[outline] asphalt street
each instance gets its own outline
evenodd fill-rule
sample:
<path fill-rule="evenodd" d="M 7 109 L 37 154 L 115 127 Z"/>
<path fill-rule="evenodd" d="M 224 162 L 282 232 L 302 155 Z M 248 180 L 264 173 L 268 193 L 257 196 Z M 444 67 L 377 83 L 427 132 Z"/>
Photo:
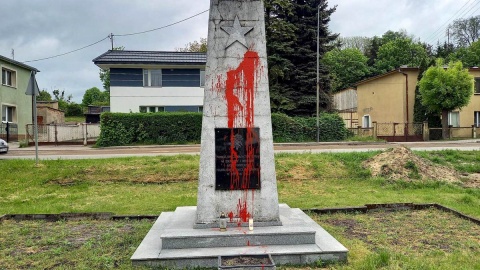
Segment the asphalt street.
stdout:
<path fill-rule="evenodd" d="M 141 156 L 152 156 L 169 155 L 186 154 L 195 155 L 200 153 L 200 145 L 160 145 L 138 146 L 128 146 L 116 147 L 96 148 L 89 146 L 73 145 L 61 146 L 39 146 L 38 151 L 39 159 L 91 159 Z M 474 139 L 472 140 L 444 141 L 422 142 L 386 143 L 380 142 L 360 142 L 310 143 L 292 143 L 274 144 L 275 153 L 309 153 L 332 152 L 360 152 L 382 150 L 394 147 L 398 145 L 404 145 L 413 150 L 422 151 L 434 151 L 450 149 L 455 150 L 476 151 L 480 151 L 480 139 Z M 0 160 L 11 159 L 35 159 L 35 147 L 20 148 L 17 143 L 11 143 L 9 153 L 0 155 Z"/>

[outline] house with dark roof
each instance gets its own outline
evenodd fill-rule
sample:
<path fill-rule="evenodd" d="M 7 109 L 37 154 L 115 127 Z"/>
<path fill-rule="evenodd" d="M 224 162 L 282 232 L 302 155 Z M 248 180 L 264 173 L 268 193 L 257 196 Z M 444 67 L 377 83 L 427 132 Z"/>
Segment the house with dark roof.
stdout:
<path fill-rule="evenodd" d="M 164 111 L 168 112 L 177 111 L 202 112 L 203 108 L 206 58 L 206 53 L 190 52 L 140 51 L 110 50 L 92 60 L 94 64 L 102 69 L 110 71 L 110 112 L 155 112 Z"/>
<path fill-rule="evenodd" d="M 418 82 L 419 68 L 403 66 L 402 67 L 361 81 L 356 83 L 357 97 L 357 110 L 359 127 L 368 128 L 373 128 L 373 123 L 377 122 L 377 136 L 389 140 L 391 136 L 400 136 L 395 140 L 415 140 L 420 137 L 421 129 L 414 121 L 415 89 Z M 480 127 L 480 68 L 476 67 L 472 67 L 467 70 L 474 78 L 474 92 L 470 100 L 469 104 L 464 107 L 449 112 L 448 117 L 448 123 L 451 127 L 451 137 L 466 138 L 474 136 L 473 127 Z"/>
<path fill-rule="evenodd" d="M 27 95 L 25 94 L 30 78 L 32 72 L 40 72 L 37 69 L 28 65 L 0 55 L 0 67 L 1 71 L 0 76 L 0 116 L 1 120 L 0 125 L 0 138 L 7 139 L 7 128 L 8 130 L 9 140 L 16 140 L 25 138 L 26 134 L 26 125 L 32 123 L 33 96 Z"/>

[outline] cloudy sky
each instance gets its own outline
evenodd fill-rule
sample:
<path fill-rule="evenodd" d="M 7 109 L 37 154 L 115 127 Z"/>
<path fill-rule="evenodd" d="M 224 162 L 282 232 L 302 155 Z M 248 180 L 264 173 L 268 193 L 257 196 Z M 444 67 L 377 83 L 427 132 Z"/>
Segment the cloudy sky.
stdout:
<path fill-rule="evenodd" d="M 67 95 L 72 94 L 74 101 L 81 102 L 84 91 L 94 86 L 103 89 L 98 74 L 98 69 L 91 60 L 107 51 L 111 46 L 110 41 L 107 37 L 110 33 L 114 33 L 114 46 L 123 46 L 128 50 L 174 50 L 192 41 L 207 36 L 208 12 L 202 13 L 208 9 L 210 1 L 206 0 L 43 0 L 1 0 L 1 9 L 13 12 L 3 12 L 0 27 L 0 55 L 11 58 L 14 49 L 15 60 L 34 66 L 41 71 L 37 76 L 38 86 L 51 92 L 55 89 L 64 90 Z M 330 26 L 331 31 L 346 36 L 367 36 L 382 35 L 385 31 L 404 29 L 410 34 L 432 44 L 445 39 L 445 28 L 453 19 L 480 15 L 480 0 L 329 0 L 329 6 L 337 5 L 337 10 L 332 16 Z M 125 34 L 136 33 L 162 27 L 185 19 L 199 13 L 196 17 L 170 27 L 137 35 L 119 36 Z M 89 47 L 63 56 L 37 61 L 31 61 L 66 53 L 93 44 Z"/>

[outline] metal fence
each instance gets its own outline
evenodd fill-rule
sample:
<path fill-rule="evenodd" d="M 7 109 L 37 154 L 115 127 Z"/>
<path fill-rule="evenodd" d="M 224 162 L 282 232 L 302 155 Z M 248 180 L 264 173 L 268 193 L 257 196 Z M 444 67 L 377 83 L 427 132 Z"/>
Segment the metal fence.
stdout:
<path fill-rule="evenodd" d="M 374 123 L 376 130 L 376 136 L 379 138 L 384 139 L 388 141 L 394 142 L 396 141 L 400 142 L 404 141 L 423 141 L 423 135 L 424 123 Z"/>
<path fill-rule="evenodd" d="M 474 127 L 475 126 L 469 127 L 450 127 L 452 126 L 448 127 L 448 133 L 450 138 L 456 138 L 460 139 L 465 138 L 477 138 L 477 136 L 478 128 Z M 442 129 L 441 127 L 439 128 L 429 128 L 429 139 L 432 140 L 441 140 L 442 138 Z"/>
<path fill-rule="evenodd" d="M 0 138 L 8 142 L 14 141 L 18 141 L 18 124 L 14 123 L 10 123 L 6 122 L 7 123 L 0 122 Z"/>
<path fill-rule="evenodd" d="M 49 143 L 82 143 L 86 144 L 89 142 L 94 142 L 99 137 L 100 133 L 100 124 L 93 124 L 81 123 L 83 124 L 71 125 L 38 125 L 38 142 Z M 34 142 L 34 125 L 29 124 L 27 127 L 27 134 L 28 142 Z"/>
<path fill-rule="evenodd" d="M 366 128 L 358 127 L 356 128 L 348 128 L 348 129 L 354 136 L 363 137 L 373 137 L 374 135 L 374 131 L 373 127 L 369 128 Z"/>

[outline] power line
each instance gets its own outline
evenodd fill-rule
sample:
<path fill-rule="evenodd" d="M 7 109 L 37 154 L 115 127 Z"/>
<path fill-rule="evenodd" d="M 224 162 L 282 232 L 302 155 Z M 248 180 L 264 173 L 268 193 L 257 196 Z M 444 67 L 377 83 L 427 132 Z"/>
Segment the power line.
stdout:
<path fill-rule="evenodd" d="M 159 30 L 167 28 L 178 24 L 191 19 L 205 13 L 209 11 L 209 9 L 206 10 L 189 17 L 179 21 L 160 27 L 153 29 L 148 30 L 134 33 L 115 35 L 111 32 L 109 35 L 102 39 L 90 44 L 74 50 L 60 54 L 48 57 L 31 60 L 25 61 L 22 62 L 24 63 L 33 62 L 45 60 L 54 58 L 62 56 L 76 52 L 87 48 L 95 45 L 107 39 L 110 39 L 112 44 L 112 50 L 113 48 L 113 37 L 116 36 L 129 36 L 142 34 Z"/>
<path fill-rule="evenodd" d="M 201 12 L 187 18 L 170 24 L 164 26 L 149 30 L 133 33 L 126 34 L 112 35 L 115 36 L 128 36 L 142 34 L 150 32 L 155 31 L 169 27 L 191 19 L 205 13 L 209 11 L 209 9 L 206 10 Z"/>
<path fill-rule="evenodd" d="M 455 15 L 459 13 L 460 11 L 460 13 L 456 18 L 456 19 L 461 18 L 468 13 L 470 14 L 474 13 L 469 11 L 472 11 L 479 3 L 480 5 L 480 1 L 472 2 L 470 5 L 466 6 L 472 1 L 470 0 L 462 6 L 454 15 L 441 26 L 427 39 L 428 43 L 429 43 L 436 40 L 435 39 L 439 37 L 440 33 L 441 35 L 443 31 L 438 32 L 448 23 L 454 19 Z M 465 6 L 465 10 L 464 8 Z"/>
<path fill-rule="evenodd" d="M 104 38 L 91 44 L 85 46 L 68 52 L 52 56 L 38 59 L 33 60 L 23 61 L 23 63 L 33 62 L 50 59 L 62 56 L 75 52 L 79 51 L 97 44 L 109 38 L 109 36 L 108 36 Z"/>
<path fill-rule="evenodd" d="M 468 4 L 473 0 L 469 0 L 446 21 L 431 34 L 426 40 L 427 41 L 434 41 L 437 36 L 441 33 L 444 31 L 441 31 L 445 25 L 447 25 L 459 12 L 463 12 L 462 11 L 467 4 Z M 474 1 L 472 4 L 475 3 Z"/>

